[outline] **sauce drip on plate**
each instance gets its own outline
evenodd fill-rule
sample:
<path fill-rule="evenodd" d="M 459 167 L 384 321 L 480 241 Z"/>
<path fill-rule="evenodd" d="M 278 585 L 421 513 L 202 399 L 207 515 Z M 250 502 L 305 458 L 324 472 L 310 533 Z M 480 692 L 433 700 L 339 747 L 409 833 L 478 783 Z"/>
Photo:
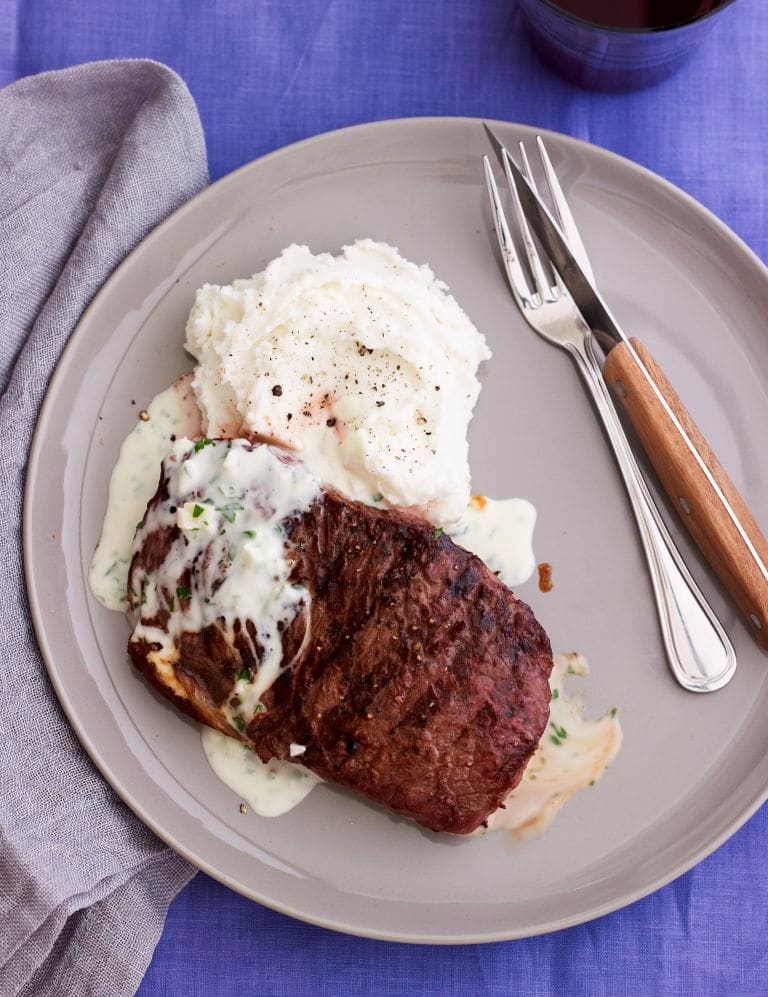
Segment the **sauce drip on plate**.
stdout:
<path fill-rule="evenodd" d="M 94 597 L 109 610 L 127 612 L 127 582 L 133 539 L 138 523 L 143 519 L 147 505 L 158 485 L 161 463 L 170 452 L 174 438 L 186 436 L 195 437 L 201 435 L 201 415 L 191 388 L 192 374 L 186 374 L 154 398 L 122 445 L 119 457 L 111 475 L 107 507 L 100 539 L 90 565 L 89 584 Z"/>

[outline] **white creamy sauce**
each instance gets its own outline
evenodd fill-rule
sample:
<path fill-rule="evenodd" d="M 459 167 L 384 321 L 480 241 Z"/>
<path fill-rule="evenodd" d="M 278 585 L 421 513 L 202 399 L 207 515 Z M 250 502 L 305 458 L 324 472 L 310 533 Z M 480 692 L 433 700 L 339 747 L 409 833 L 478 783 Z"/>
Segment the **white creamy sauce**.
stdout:
<path fill-rule="evenodd" d="M 249 746 L 204 726 L 202 733 L 202 742 L 204 753 L 214 772 L 237 796 L 248 804 L 254 812 L 263 817 L 278 817 L 299 804 L 321 780 L 317 775 L 299 764 L 272 758 L 268 763 L 262 762 Z"/>
<path fill-rule="evenodd" d="M 152 401 L 135 427 L 123 442 L 118 460 L 111 475 L 106 513 L 99 542 L 90 565 L 89 584 L 94 597 L 108 609 L 125 612 L 127 608 L 127 582 L 133 538 L 138 524 L 143 518 L 148 503 L 158 486 L 161 463 L 171 450 L 173 436 L 199 436 L 201 431 L 201 415 L 191 388 L 192 374 L 181 377 Z"/>
<path fill-rule="evenodd" d="M 537 750 L 527 767 L 518 786 L 506 800 L 504 809 L 499 809 L 488 818 L 488 830 L 508 830 L 523 841 L 538 836 L 544 831 L 563 804 L 578 791 L 595 785 L 616 756 L 622 744 L 622 730 L 614 709 L 599 719 L 591 720 L 584 718 L 584 704 L 580 697 L 565 692 L 564 684 L 569 676 L 584 676 L 589 673 L 587 661 L 580 653 L 556 654 L 550 681 L 552 692 L 550 721 Z"/>
<path fill-rule="evenodd" d="M 457 523 L 446 530 L 454 542 L 481 558 L 492 571 L 498 572 L 501 579 L 508 587 L 513 588 L 525 582 L 531 577 L 536 565 L 533 549 L 533 532 L 536 521 L 536 508 L 526 499 L 495 500 L 482 496 L 473 496 L 467 508 Z"/>
<path fill-rule="evenodd" d="M 319 493 L 319 483 L 302 465 L 264 445 L 252 447 L 244 440 L 194 442 L 185 438 L 175 441 L 163 467 L 168 478 L 166 499 L 150 508 L 134 542 L 134 551 L 140 550 L 145 538 L 158 531 L 179 528 L 160 567 L 149 576 L 137 567 L 129 578 L 133 603 L 140 611 L 133 638 L 161 645 L 147 657 L 164 676 L 170 674 L 179 654 L 175 639 L 183 632 L 197 632 L 215 623 L 232 643 L 241 620 L 252 622 L 253 630 L 241 626 L 241 638 L 249 644 L 257 669 L 238 672 L 232 695 L 236 705 L 228 701 L 224 709 L 234 729 L 242 731 L 261 708 L 260 698 L 289 663 L 282 660 L 282 632 L 303 608 L 307 616 L 306 640 L 311 632 L 311 599 L 306 589 L 288 581 L 293 565 L 286 550 L 285 522 L 307 510 Z M 155 619 L 162 610 L 169 613 L 166 630 L 155 625 Z"/>
<path fill-rule="evenodd" d="M 296 450 L 317 478 L 359 501 L 417 509 L 438 526 L 456 520 L 469 500 L 468 425 L 481 387 L 475 373 L 480 363 L 491 356 L 484 338 L 430 269 L 405 260 L 393 247 L 367 239 L 343 248 L 339 255 L 313 255 L 306 246 L 291 245 L 261 273 L 225 286 L 206 284 L 197 293 L 186 329 L 186 346 L 197 362 L 194 385 L 209 436 L 237 435 L 243 430 Z"/>

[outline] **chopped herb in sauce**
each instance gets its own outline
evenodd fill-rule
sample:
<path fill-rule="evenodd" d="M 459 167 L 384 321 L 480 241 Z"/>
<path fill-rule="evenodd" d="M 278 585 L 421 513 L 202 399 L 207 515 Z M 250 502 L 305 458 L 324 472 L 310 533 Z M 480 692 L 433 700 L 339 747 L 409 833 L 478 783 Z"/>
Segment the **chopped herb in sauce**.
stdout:
<path fill-rule="evenodd" d="M 145 606 L 147 599 L 147 589 L 149 582 L 149 578 L 145 575 L 141 582 L 140 593 L 139 606 Z"/>
<path fill-rule="evenodd" d="M 616 716 L 617 712 L 617 707 L 613 707 L 610 711 L 610 715 L 612 718 Z"/>
<path fill-rule="evenodd" d="M 552 700 L 555 700 L 559 698 L 559 690 L 555 688 L 552 692 Z"/>
<path fill-rule="evenodd" d="M 443 535 L 444 531 L 445 530 L 441 527 L 437 527 L 439 528 L 436 528 L 433 534 L 433 538 L 436 539 Z"/>
<path fill-rule="evenodd" d="M 557 737 L 561 740 L 567 739 L 567 732 L 565 728 L 556 724 L 553 721 L 550 725 L 553 729 Z"/>
<path fill-rule="evenodd" d="M 384 498 L 384 497 L 383 493 L 379 491 L 372 496 L 372 501 L 377 502 L 381 502 Z"/>
<path fill-rule="evenodd" d="M 231 502 L 221 507 L 216 507 L 216 510 L 221 513 L 224 518 L 230 523 L 234 523 L 238 512 L 243 511 L 245 506 L 238 502 Z"/>
<path fill-rule="evenodd" d="M 151 510 L 161 526 L 173 528 L 172 548 L 157 572 L 157 587 L 149 578 L 145 601 L 139 591 L 131 600 L 136 607 L 140 600 L 149 604 L 139 624 L 155 640 L 158 627 L 167 634 L 167 646 L 171 646 L 182 624 L 181 616 L 191 613 L 200 626 L 215 626 L 230 632 L 238 619 L 256 617 L 250 638 L 259 649 L 260 662 L 241 658 L 230 674 L 233 688 L 225 709 L 231 733 L 245 731 L 254 716 L 268 711 L 265 705 L 257 702 L 261 690 L 270 686 L 282 663 L 281 630 L 288 626 L 303 605 L 303 588 L 288 581 L 292 564 L 284 557 L 285 531 L 281 524 L 311 504 L 320 489 L 317 481 L 302 470 L 279 460 L 265 447 L 251 450 L 244 440 L 234 440 L 230 453 L 242 452 L 242 460 L 226 460 L 226 441 L 210 440 L 212 445 L 187 443 L 183 462 L 167 464 L 167 498 Z M 254 589 L 267 608 L 263 613 L 242 613 Z M 171 503 L 184 512 L 184 529 L 177 529 L 177 517 L 168 512 Z M 132 587 L 140 591 L 143 571 L 133 569 Z M 183 469 L 190 465 L 194 471 L 192 484 L 183 479 Z M 251 550 L 264 540 L 263 556 Z M 244 550 L 250 556 L 241 564 L 241 554 Z M 214 507 L 221 518 L 211 521 Z"/>
<path fill-rule="evenodd" d="M 201 451 L 204 447 L 215 444 L 213 439 L 205 437 L 195 442 L 194 447 L 194 452 L 197 453 Z"/>

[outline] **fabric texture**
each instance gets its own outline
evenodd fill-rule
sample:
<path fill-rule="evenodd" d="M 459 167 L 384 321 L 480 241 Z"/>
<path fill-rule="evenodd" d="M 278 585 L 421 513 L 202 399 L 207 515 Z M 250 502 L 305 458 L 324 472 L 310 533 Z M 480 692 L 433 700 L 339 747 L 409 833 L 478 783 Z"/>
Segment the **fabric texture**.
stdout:
<path fill-rule="evenodd" d="M 736 0 L 684 70 L 652 90 L 617 96 L 579 91 L 543 68 L 529 46 L 513 0 L 258 0 L 183 0 L 56 0 L 0 0 L 0 83 L 94 59 L 150 57 L 168 64 L 185 80 L 198 105 L 208 145 L 211 175 L 215 178 L 274 148 L 325 130 L 369 120 L 416 115 L 472 115 L 513 120 L 562 131 L 625 155 L 677 183 L 723 219 L 768 262 L 768 9 L 765 0 Z M 723 847 L 685 876 L 635 905 L 586 925 L 536 939 L 490 945 L 442 948 L 396 945 L 343 936 L 302 924 L 246 900 L 200 874 L 171 903 L 165 930 L 139 992 L 142 997 L 226 997 L 234 993 L 335 997 L 367 995 L 489 995 L 675 997 L 760 997 L 768 991 L 768 810 L 764 808 Z M 132 938 L 144 945 L 141 924 L 134 920 Z"/>
<path fill-rule="evenodd" d="M 162 929 L 168 902 L 193 874 L 188 865 L 158 841 L 117 798 L 87 758 L 58 705 L 38 652 L 24 592 L 21 537 L 22 497 L 26 462 L 38 411 L 50 377 L 67 339 L 91 297 L 121 260 L 153 227 L 208 181 L 203 136 L 194 103 L 182 81 L 169 69 L 146 60 L 88 65 L 25 79 L 0 92 L 0 428 L 4 441 L 0 478 L 2 572 L 0 576 L 0 717 L 3 745 L 0 803 L 0 994 L 36 997 L 134 993 Z"/>

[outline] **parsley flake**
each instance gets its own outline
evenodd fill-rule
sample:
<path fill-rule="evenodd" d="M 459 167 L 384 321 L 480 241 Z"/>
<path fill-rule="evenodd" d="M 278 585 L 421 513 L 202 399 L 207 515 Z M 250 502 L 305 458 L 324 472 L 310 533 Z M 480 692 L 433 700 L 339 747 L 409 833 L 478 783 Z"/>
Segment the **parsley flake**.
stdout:
<path fill-rule="evenodd" d="M 244 506 L 238 502 L 231 502 L 221 507 L 216 507 L 216 510 L 221 513 L 226 520 L 230 523 L 234 523 L 238 512 L 244 510 Z"/>
<path fill-rule="evenodd" d="M 205 447 L 214 444 L 214 440 L 205 437 L 195 442 L 194 447 L 194 453 L 198 453 Z"/>
<path fill-rule="evenodd" d="M 181 599 L 190 598 L 192 595 L 192 590 L 187 586 L 183 586 L 181 585 L 176 587 L 176 595 Z"/>

